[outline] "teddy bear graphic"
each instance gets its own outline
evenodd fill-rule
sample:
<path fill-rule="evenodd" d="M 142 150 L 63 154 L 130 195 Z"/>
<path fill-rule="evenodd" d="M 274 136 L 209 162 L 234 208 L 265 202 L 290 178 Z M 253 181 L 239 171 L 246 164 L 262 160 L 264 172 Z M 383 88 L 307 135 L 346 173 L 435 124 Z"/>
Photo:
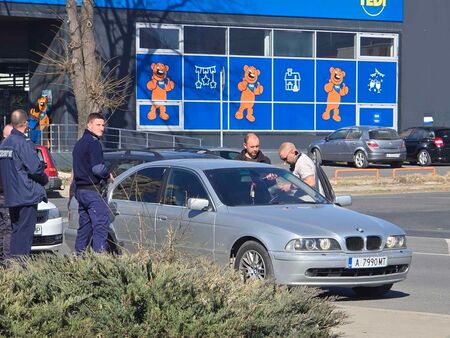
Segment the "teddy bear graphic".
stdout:
<path fill-rule="evenodd" d="M 169 119 L 169 115 L 166 112 L 166 107 L 158 101 L 163 101 L 167 100 L 167 92 L 168 92 L 174 89 L 174 82 L 167 77 L 167 73 L 170 67 L 162 63 L 152 63 L 151 66 L 152 72 L 152 76 L 151 80 L 147 84 L 147 89 L 152 92 L 151 99 L 153 102 L 150 111 L 147 116 L 149 120 L 156 120 L 156 113 L 157 109 L 159 109 L 159 115 L 162 120 L 166 121 Z"/>
<path fill-rule="evenodd" d="M 250 122 L 254 122 L 255 118 L 253 114 L 253 109 L 255 98 L 255 96 L 263 94 L 263 86 L 258 82 L 258 78 L 260 74 L 260 70 L 257 69 L 253 66 L 249 66 L 245 65 L 243 69 L 244 69 L 244 76 L 241 82 L 239 82 L 238 87 L 239 91 L 241 91 L 240 106 L 238 110 L 235 115 L 235 118 L 239 120 L 243 119 L 244 115 L 244 111 L 247 110 L 246 119 Z"/>
<path fill-rule="evenodd" d="M 333 120 L 337 122 L 341 122 L 341 118 L 339 114 L 339 108 L 342 96 L 346 96 L 350 90 L 343 81 L 346 74 L 344 71 L 339 68 L 330 67 L 330 78 L 328 83 L 324 86 L 324 90 L 328 93 L 327 100 L 327 106 L 325 112 L 321 115 L 324 120 L 330 120 L 330 113 L 333 109 Z"/>

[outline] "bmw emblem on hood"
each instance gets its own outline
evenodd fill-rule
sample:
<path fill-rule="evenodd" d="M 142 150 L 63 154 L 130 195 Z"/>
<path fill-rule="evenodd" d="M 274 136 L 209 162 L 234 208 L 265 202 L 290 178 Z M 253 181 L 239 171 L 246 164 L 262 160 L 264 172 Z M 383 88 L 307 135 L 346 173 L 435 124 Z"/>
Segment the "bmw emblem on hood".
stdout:
<path fill-rule="evenodd" d="M 365 232 L 364 231 L 364 229 L 360 228 L 356 228 L 357 231 L 361 233 Z"/>

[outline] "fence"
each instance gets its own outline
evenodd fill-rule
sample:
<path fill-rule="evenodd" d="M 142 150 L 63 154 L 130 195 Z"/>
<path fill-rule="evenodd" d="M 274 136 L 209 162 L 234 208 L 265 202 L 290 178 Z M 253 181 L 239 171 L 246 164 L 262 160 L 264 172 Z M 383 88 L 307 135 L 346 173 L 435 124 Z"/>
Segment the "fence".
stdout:
<path fill-rule="evenodd" d="M 105 131 L 102 140 L 103 146 L 105 150 L 126 149 L 161 148 L 162 147 L 202 147 L 202 139 L 179 135 L 168 134 L 153 132 L 137 131 L 129 129 L 114 128 L 110 127 L 105 127 Z M 41 136 L 41 145 L 48 146 L 51 152 L 71 152 L 78 138 L 78 126 L 75 124 L 51 124 L 47 130 Z"/>

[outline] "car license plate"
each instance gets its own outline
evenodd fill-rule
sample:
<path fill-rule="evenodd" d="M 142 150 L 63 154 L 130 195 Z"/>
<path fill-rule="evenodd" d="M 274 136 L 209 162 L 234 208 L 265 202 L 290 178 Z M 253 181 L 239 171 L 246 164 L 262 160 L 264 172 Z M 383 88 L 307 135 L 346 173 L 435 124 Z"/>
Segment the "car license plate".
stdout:
<path fill-rule="evenodd" d="M 34 233 L 34 235 L 38 235 L 38 236 L 42 235 L 42 226 L 40 225 L 36 225 Z"/>
<path fill-rule="evenodd" d="M 387 266 L 387 257 L 348 257 L 347 267 L 353 269 L 369 268 L 378 267 L 383 267 Z"/>
<path fill-rule="evenodd" d="M 396 158 L 400 157 L 400 153 L 389 153 L 385 155 L 387 156 L 385 157 L 390 158 Z"/>

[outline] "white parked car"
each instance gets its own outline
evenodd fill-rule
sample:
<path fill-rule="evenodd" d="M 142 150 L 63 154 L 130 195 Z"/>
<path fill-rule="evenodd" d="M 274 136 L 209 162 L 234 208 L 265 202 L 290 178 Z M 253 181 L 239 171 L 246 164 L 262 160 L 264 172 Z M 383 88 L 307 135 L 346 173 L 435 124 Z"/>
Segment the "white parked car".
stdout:
<path fill-rule="evenodd" d="M 63 222 L 58 208 L 52 202 L 41 202 L 38 206 L 38 212 L 37 221 L 32 246 L 32 252 L 43 251 L 51 251 L 59 249 L 61 247 L 63 240 Z"/>

